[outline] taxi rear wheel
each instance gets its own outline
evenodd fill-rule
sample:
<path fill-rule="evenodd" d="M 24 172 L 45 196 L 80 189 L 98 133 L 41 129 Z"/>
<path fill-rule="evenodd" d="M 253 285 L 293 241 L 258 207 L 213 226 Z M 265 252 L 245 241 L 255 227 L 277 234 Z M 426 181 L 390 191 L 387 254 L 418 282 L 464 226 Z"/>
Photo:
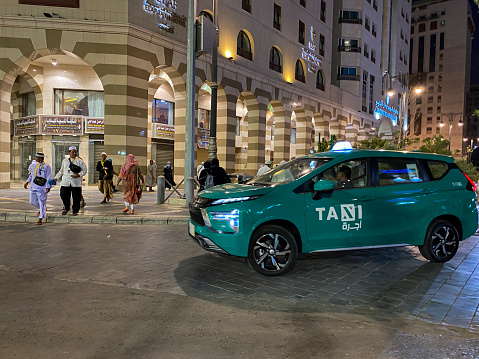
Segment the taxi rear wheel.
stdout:
<path fill-rule="evenodd" d="M 456 253 L 459 246 L 459 235 L 457 229 L 450 222 L 443 220 L 439 220 L 432 222 L 428 229 L 426 236 L 424 245 L 418 246 L 421 254 L 427 259 L 433 262 L 442 263 L 446 262 L 453 258 Z"/>
<path fill-rule="evenodd" d="M 251 239 L 248 254 L 248 261 L 250 265 L 254 270 L 263 275 L 272 276 L 283 274 L 291 270 L 294 266 L 297 257 L 298 251 L 296 242 L 292 234 L 286 229 L 277 225 L 266 225 L 255 232 Z"/>

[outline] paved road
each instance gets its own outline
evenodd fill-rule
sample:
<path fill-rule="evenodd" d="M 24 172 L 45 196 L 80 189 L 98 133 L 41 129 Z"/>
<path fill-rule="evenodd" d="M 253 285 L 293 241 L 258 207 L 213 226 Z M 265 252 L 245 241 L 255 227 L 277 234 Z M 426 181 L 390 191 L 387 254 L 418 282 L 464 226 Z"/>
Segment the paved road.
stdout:
<path fill-rule="evenodd" d="M 460 248 L 454 260 L 442 265 L 425 262 L 415 248 L 353 251 L 312 255 L 302 258 L 292 272 L 283 277 L 269 278 L 258 275 L 241 260 L 205 252 L 189 239 L 185 225 L 155 226 L 90 225 L 59 225 L 37 227 L 27 223 L 0 223 L 0 314 L 0 358 L 329 358 L 479 358 L 479 236 L 470 237 Z"/>

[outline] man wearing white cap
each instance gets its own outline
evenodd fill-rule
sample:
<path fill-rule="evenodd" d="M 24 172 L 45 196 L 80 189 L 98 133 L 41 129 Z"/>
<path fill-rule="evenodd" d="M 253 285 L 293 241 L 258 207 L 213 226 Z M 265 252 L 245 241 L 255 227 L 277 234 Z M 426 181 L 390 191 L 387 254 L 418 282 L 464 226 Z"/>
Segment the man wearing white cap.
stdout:
<path fill-rule="evenodd" d="M 272 162 L 269 160 L 267 160 L 264 165 L 262 165 L 259 169 L 257 173 L 257 177 L 258 176 L 271 170 L 271 166 Z"/>
<path fill-rule="evenodd" d="M 27 189 L 29 183 L 31 183 L 30 192 L 30 203 L 39 209 L 38 216 L 39 218 L 37 222 L 38 225 L 42 225 L 42 221 L 46 216 L 46 208 L 47 194 L 49 193 L 51 186 L 49 182 L 51 180 L 52 170 L 50 165 L 44 163 L 44 154 L 39 152 L 35 156 L 36 165 L 30 173 L 26 182 L 23 187 Z"/>
<path fill-rule="evenodd" d="M 72 215 L 76 216 L 80 209 L 80 203 L 82 195 L 82 178 L 87 172 L 87 168 L 84 162 L 77 156 L 78 152 L 76 146 L 69 146 L 69 158 L 65 158 L 62 162 L 61 168 L 55 176 L 53 180 L 55 182 L 61 179 L 60 196 L 64 205 L 62 215 L 66 215 L 70 209 L 70 197 L 73 197 Z"/>

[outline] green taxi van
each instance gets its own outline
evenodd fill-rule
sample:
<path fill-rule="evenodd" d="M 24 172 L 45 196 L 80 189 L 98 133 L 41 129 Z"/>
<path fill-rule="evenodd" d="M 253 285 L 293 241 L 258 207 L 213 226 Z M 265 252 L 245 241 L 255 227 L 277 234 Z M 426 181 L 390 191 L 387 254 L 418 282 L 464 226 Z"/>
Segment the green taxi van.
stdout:
<path fill-rule="evenodd" d="M 460 242 L 474 234 L 478 228 L 478 213 L 476 205 L 475 183 L 457 167 L 452 157 L 417 152 L 351 149 L 313 154 L 292 160 L 242 184 L 227 184 L 210 188 L 199 193 L 190 203 L 189 235 L 202 247 L 209 251 L 247 258 L 252 268 L 264 275 L 280 275 L 292 269 L 299 253 L 412 245 L 418 247 L 421 254 L 429 261 L 443 263 L 454 257 Z"/>

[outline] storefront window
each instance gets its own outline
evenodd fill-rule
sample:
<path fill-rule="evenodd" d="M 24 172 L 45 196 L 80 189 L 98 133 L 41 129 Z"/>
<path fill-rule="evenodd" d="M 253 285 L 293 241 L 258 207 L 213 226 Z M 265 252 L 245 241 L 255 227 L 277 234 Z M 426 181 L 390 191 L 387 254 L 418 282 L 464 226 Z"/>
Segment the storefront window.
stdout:
<path fill-rule="evenodd" d="M 80 115 L 94 117 L 104 117 L 104 93 L 99 91 L 86 91 L 64 90 L 54 90 L 55 112 L 56 115 Z"/>
<path fill-rule="evenodd" d="M 152 123 L 161 123 L 163 124 L 174 125 L 174 103 L 163 100 L 158 99 L 154 99 L 152 103 Z"/>
<path fill-rule="evenodd" d="M 22 97 L 22 117 L 31 116 L 37 115 L 36 114 L 36 100 L 34 92 L 30 92 L 32 93 L 23 94 Z"/>
<path fill-rule="evenodd" d="M 210 111 L 208 110 L 202 109 L 198 109 L 198 140 L 197 140 L 199 149 L 200 148 L 208 148 L 210 133 L 209 127 L 210 121 Z"/>

